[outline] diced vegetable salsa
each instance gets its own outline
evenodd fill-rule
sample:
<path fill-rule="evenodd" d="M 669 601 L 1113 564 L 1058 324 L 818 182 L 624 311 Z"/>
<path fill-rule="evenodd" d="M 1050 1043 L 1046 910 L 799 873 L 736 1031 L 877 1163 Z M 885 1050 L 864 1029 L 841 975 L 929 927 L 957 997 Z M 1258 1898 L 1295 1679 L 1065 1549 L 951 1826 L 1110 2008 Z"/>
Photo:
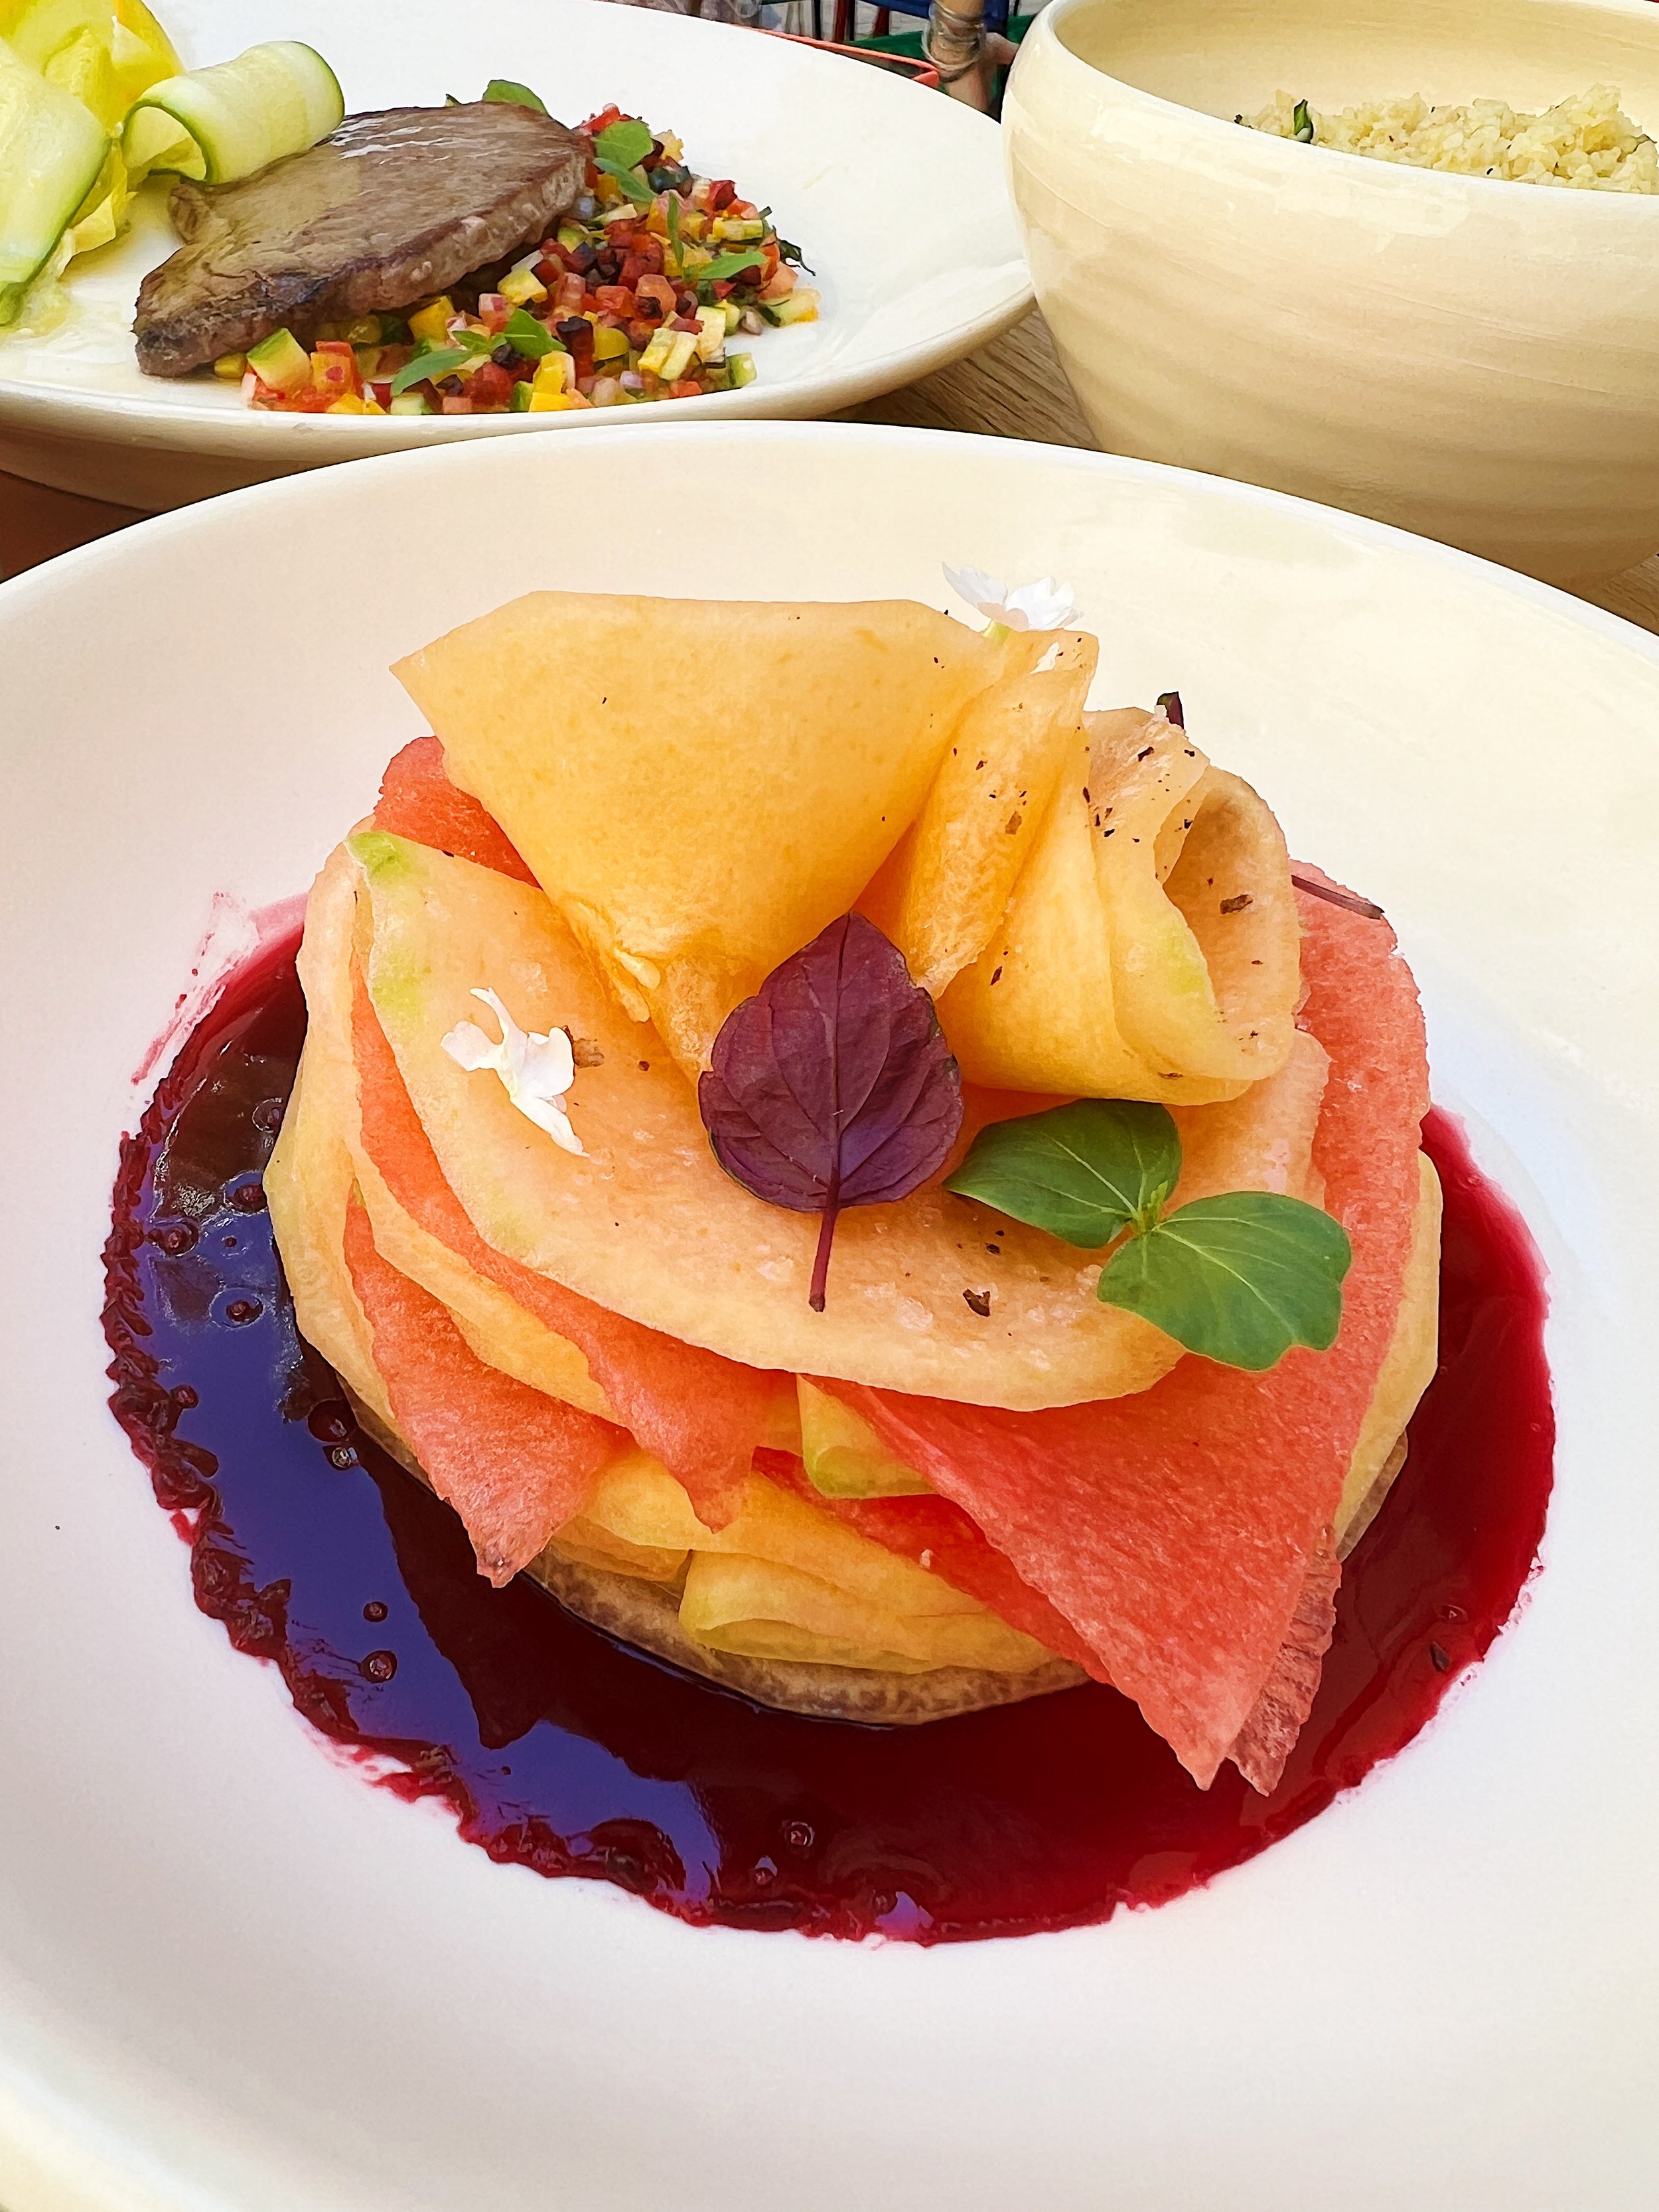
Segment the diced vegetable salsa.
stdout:
<path fill-rule="evenodd" d="M 732 338 L 818 317 L 819 293 L 803 282 L 800 251 L 778 237 L 769 211 L 740 197 L 732 181 L 696 175 L 685 163 L 682 142 L 610 106 L 581 126 L 590 150 L 585 190 L 556 233 L 514 262 L 479 270 L 451 290 L 395 315 L 383 313 L 322 329 L 308 350 L 287 331 L 215 364 L 215 374 L 239 380 L 247 405 L 277 411 L 416 414 L 566 410 L 667 400 L 744 386 L 755 380 L 753 356 L 731 347 Z"/>

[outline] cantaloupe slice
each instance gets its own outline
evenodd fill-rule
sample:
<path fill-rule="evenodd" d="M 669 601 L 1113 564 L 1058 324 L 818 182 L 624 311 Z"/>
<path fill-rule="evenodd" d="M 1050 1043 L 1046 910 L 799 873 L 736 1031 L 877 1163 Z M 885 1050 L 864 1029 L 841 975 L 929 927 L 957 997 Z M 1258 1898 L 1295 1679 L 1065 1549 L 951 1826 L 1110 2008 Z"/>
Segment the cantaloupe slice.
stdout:
<path fill-rule="evenodd" d="M 994 1547 L 969 1516 L 951 1500 L 938 1495 L 858 1498 L 823 1497 L 808 1485 L 799 1462 L 769 1453 L 763 1461 L 768 1477 L 777 1487 L 789 1489 L 863 1536 L 947 1581 L 1051 1650 L 1103 1680 L 1109 1679 L 1100 1658 L 1048 1600 L 1023 1580 L 1007 1557 Z"/>
<path fill-rule="evenodd" d="M 940 1022 L 969 1080 L 1009 1088 L 1200 1105 L 1238 1096 L 1248 1084 L 1276 1073 L 1290 1051 L 1300 988 L 1296 910 L 1282 836 L 1270 811 L 1246 785 L 1216 770 L 1164 716 L 1132 709 L 1088 717 L 1089 739 L 1066 772 L 999 929 L 939 1003 Z"/>
<path fill-rule="evenodd" d="M 345 1266 L 343 1246 L 345 1216 L 354 1188 L 355 1167 L 333 1103 L 339 1085 L 335 1056 L 345 1048 L 338 1023 L 318 1022 L 313 1013 L 281 1132 L 261 1180 L 300 1330 L 386 1428 L 392 1425 L 391 1408 L 373 1361 L 372 1335 Z M 343 845 L 331 854 L 310 892 L 300 961 L 301 977 L 313 1008 L 332 979 L 347 975 L 356 902 L 356 872 Z"/>
<path fill-rule="evenodd" d="M 887 1608 L 798 1569 L 736 1554 L 697 1552 L 690 1559 L 680 1604 L 680 1620 L 690 1633 L 715 1648 L 754 1656 L 920 1672 L 939 1667 L 982 1668 L 1002 1673 L 1027 1673 L 1048 1662 L 1053 1655 L 988 1613 L 916 1617 Z"/>
<path fill-rule="evenodd" d="M 1028 1671 L 1052 1656 L 1036 1639 L 1013 1628 L 975 1596 L 832 1516 L 793 1489 L 757 1474 L 745 1487 L 742 1510 L 724 1529 L 712 1531 L 699 1522 L 683 1487 L 648 1453 L 622 1454 L 600 1474 L 579 1516 L 556 1533 L 554 1549 L 588 1564 L 666 1583 L 685 1570 L 681 1618 L 688 1631 L 718 1648 L 762 1656 L 904 1669 L 930 1666 L 986 1667 L 996 1671 Z"/>
<path fill-rule="evenodd" d="M 888 1449 L 963 1506 L 1024 1578 L 1067 1615 L 1109 1675 L 1205 1786 L 1238 1735 L 1277 1662 L 1315 1559 L 1338 1512 L 1345 1480 L 1395 1331 L 1422 1190 L 1417 1130 L 1428 1101 L 1424 1031 L 1415 988 L 1388 927 L 1310 896 L 1301 902 L 1308 997 L 1302 1018 L 1332 1063 L 1314 1152 L 1329 1208 L 1345 1225 L 1355 1248 L 1338 1341 L 1326 1354 L 1295 1349 L 1264 1376 L 1247 1375 L 1192 1358 L 1147 1393 L 1094 1406 L 1022 1415 L 833 1385 L 872 1422 Z"/>
<path fill-rule="evenodd" d="M 983 951 L 1001 922 L 1013 885 L 1033 847 L 1064 769 L 1074 759 L 1082 734 L 1084 708 L 1098 657 L 1096 640 L 1061 634 L 1052 638 L 1035 668 L 1016 668 L 974 699 L 961 719 L 917 819 L 859 905 L 903 952 L 912 979 L 935 997 Z"/>
<path fill-rule="evenodd" d="M 599 1469 L 623 1442 L 616 1430 L 591 1415 L 525 1386 L 476 1358 L 440 1304 L 378 1254 L 366 1212 L 356 1200 L 348 1206 L 343 1244 L 355 1291 L 372 1331 L 374 1358 L 397 1431 L 414 1452 L 436 1493 L 456 1510 L 474 1544 L 481 1571 L 500 1587 L 541 1553 L 553 1533 L 579 1511 Z"/>
<path fill-rule="evenodd" d="M 658 1335 L 526 1272 L 484 1246 L 444 1180 L 368 1004 L 363 1036 L 354 1043 L 352 942 L 362 874 L 343 846 L 313 886 L 299 961 L 309 1011 L 307 1095 L 348 1152 L 360 1182 L 384 1187 L 428 1243 L 416 1275 L 436 1265 L 430 1245 L 445 1246 L 458 1266 L 511 1297 L 514 1311 L 496 1336 L 484 1304 L 465 1296 L 459 1275 L 449 1279 L 466 1340 L 489 1362 L 513 1374 L 532 1346 L 526 1323 L 540 1332 L 541 1371 L 520 1375 L 543 1388 L 553 1384 L 560 1363 L 576 1360 L 580 1371 L 567 1375 L 571 1401 L 611 1413 L 668 1460 L 714 1520 L 733 1510 L 757 1447 L 787 1441 L 798 1432 L 793 1382 L 744 1368 Z M 307 1236 L 295 1229 L 293 1265 L 305 1268 Z M 332 1218 L 333 1257 L 320 1263 L 338 1269 L 339 1218 Z"/>
<path fill-rule="evenodd" d="M 573 1344 L 623 1425 L 671 1466 L 713 1525 L 733 1512 L 756 1449 L 775 1443 L 792 1422 L 793 1394 L 788 1379 L 743 1365 L 653 1331 L 582 1297 L 486 1243 L 456 1198 L 415 1111 L 384 1031 L 359 977 L 351 1030 L 360 1104 L 360 1143 L 365 1164 L 372 1163 L 410 1216 L 477 1274 L 495 1284 L 539 1324 Z"/>
<path fill-rule="evenodd" d="M 964 707 L 1006 668 L 1030 665 L 1049 641 L 1030 634 L 994 642 L 935 611 L 908 601 L 811 605 L 536 592 L 446 635 L 394 669 L 442 742 L 449 777 L 479 799 L 532 869 L 635 1018 L 650 1019 L 688 1070 L 702 1063 L 725 1014 L 779 963 L 850 907 L 918 811 Z"/>
<path fill-rule="evenodd" d="M 930 1186 L 897 1205 L 855 1209 L 839 1224 L 827 1310 L 816 1315 L 807 1302 L 817 1220 L 763 1204 L 722 1172 L 710 1151 L 690 1085 L 644 1032 L 620 1013 L 548 900 L 490 872 L 376 832 L 352 839 L 373 921 L 365 970 L 373 1004 L 443 1177 L 487 1246 L 615 1314 L 745 1364 L 929 1388 L 975 1401 L 1032 1405 L 1144 1389 L 1180 1356 L 1170 1339 L 1093 1295 L 1098 1267 L 1052 1239 Z M 571 1156 L 516 1110 L 494 1074 L 465 1072 L 441 1049 L 443 1035 L 477 1010 L 471 988 L 495 987 L 517 1022 L 544 1032 L 562 1025 L 592 1041 L 603 1063 L 579 1071 L 568 1104 L 585 1152 Z M 624 1420 L 641 1433 L 609 1379 L 598 1376 Z M 989 1289 L 988 1319 L 966 1301 Z M 359 1083 L 366 1082 L 367 1048 L 359 1042 Z"/>
<path fill-rule="evenodd" d="M 1435 1167 L 1425 1154 L 1419 1156 L 1419 1196 L 1403 1274 L 1401 1302 L 1386 1354 L 1352 1455 L 1334 1517 L 1334 1531 L 1340 1555 L 1346 1557 L 1362 1535 L 1382 1501 L 1384 1471 L 1400 1449 L 1407 1423 L 1436 1371 L 1437 1363 L 1442 1192 Z"/>
<path fill-rule="evenodd" d="M 388 1430 L 394 1425 L 390 1403 L 374 1362 L 372 1331 L 357 1298 L 343 1255 L 344 1223 L 353 1189 L 353 1165 L 348 1151 L 315 1109 L 310 1094 L 303 1054 L 282 1129 L 262 1181 L 300 1334 L 326 1358 L 341 1379 Z"/>
<path fill-rule="evenodd" d="M 840 1224 L 827 1310 L 815 1315 L 806 1304 L 817 1221 L 763 1204 L 723 1174 L 710 1152 L 690 1087 L 660 1054 L 641 1066 L 641 1033 L 621 1018 L 547 900 L 493 873 L 375 832 L 351 842 L 364 873 L 373 937 L 365 950 L 369 994 L 442 1175 L 487 1247 L 608 1310 L 731 1359 L 939 1393 L 973 1402 L 1030 1406 L 1097 1399 L 1147 1388 L 1179 1355 L 1169 1339 L 1094 1296 L 1099 1265 L 1044 1234 L 930 1186 L 896 1206 L 857 1209 Z M 603 1064 L 580 1070 L 568 1101 L 585 1153 L 566 1153 L 515 1109 L 495 1075 L 462 1071 L 441 1048 L 443 1034 L 474 1009 L 471 988 L 491 981 L 523 1025 L 544 1030 L 564 1024 L 592 1042 Z M 1249 1188 L 1261 1137 L 1248 1115 L 1218 1117 L 1212 1150 L 1221 1188 Z M 620 1415 L 635 1427 L 615 1389 L 595 1371 Z M 991 1297 L 988 1317 L 965 1294 Z M 357 1049 L 361 1085 L 370 1047 Z"/>
<path fill-rule="evenodd" d="M 745 1483 L 741 1509 L 732 1521 L 716 1531 L 700 1522 L 687 1492 L 650 1454 L 637 1450 L 622 1454 L 607 1467 L 581 1508 L 585 1527 L 638 1549 L 738 1555 L 798 1570 L 877 1606 L 916 1617 L 969 1616 L 985 1610 L 979 1600 L 870 1539 L 789 1488 L 757 1474 Z"/>

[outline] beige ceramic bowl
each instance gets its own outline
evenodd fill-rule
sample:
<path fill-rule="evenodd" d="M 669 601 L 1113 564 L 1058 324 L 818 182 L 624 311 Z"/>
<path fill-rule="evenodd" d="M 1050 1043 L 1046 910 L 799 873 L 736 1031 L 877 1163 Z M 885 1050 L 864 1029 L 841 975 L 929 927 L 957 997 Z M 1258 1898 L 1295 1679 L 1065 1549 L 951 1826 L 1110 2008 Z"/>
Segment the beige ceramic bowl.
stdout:
<path fill-rule="evenodd" d="M 1603 82 L 1620 87 L 1626 111 L 1659 135 L 1659 9 L 1648 0 L 1055 0 L 1026 38 L 1005 105 L 1008 156 L 1036 289 L 1085 412 L 1105 448 L 1255 482 L 1382 519 L 1560 582 L 1616 572 L 1659 548 L 1659 198 L 1531 186 L 1413 169 L 1279 140 L 1234 125 L 1282 88 L 1324 109 L 1419 92 L 1437 103 L 1493 96 L 1534 110 Z"/>

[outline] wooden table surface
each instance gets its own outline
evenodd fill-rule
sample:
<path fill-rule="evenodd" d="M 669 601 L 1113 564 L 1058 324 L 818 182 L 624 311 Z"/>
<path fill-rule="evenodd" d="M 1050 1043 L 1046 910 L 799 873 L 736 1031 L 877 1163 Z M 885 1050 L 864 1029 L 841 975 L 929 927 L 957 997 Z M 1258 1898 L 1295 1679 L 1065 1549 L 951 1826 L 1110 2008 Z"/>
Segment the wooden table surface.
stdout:
<path fill-rule="evenodd" d="M 1021 326 L 975 356 L 896 392 L 848 410 L 843 419 L 1023 437 L 1038 442 L 1088 447 L 1094 443 L 1068 387 L 1040 316 L 1033 313 Z M 0 474 L 0 575 L 10 574 L 143 518 L 136 511 L 71 496 Z M 1652 632 L 1659 633 L 1659 556 L 1583 592 L 1583 596 Z"/>

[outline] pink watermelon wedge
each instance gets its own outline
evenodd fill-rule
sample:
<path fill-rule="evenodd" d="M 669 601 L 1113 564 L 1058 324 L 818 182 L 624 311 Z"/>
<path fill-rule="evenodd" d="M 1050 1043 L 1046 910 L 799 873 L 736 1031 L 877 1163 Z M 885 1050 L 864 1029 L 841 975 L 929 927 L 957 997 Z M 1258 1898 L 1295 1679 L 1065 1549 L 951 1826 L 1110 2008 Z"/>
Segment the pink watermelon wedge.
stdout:
<path fill-rule="evenodd" d="M 442 744 L 434 736 L 413 740 L 393 757 L 385 773 L 373 818 L 377 827 L 524 881 L 534 882 L 532 873 L 498 824 L 477 799 L 459 789 L 447 776 Z"/>
<path fill-rule="evenodd" d="M 1419 1125 L 1428 1103 L 1425 1042 L 1415 987 L 1387 925 L 1304 896 L 1305 1005 L 1300 1020 L 1331 1055 L 1332 1069 L 1314 1152 L 1331 1210 L 1345 1224 L 1355 1247 L 1340 1334 L 1328 1353 L 1294 1349 L 1265 1376 L 1249 1376 L 1190 1357 L 1146 1393 L 1103 1402 L 1020 1414 L 825 1382 L 873 1424 L 887 1446 L 963 1508 L 1021 1576 L 1073 1623 L 1107 1677 L 1135 1702 L 1202 1786 L 1207 1786 L 1267 1688 L 1293 1628 L 1395 1320 L 1418 1191 Z"/>
<path fill-rule="evenodd" d="M 355 1288 L 373 1333 L 374 1356 L 398 1427 L 439 1494 L 456 1510 L 473 1540 L 481 1571 L 500 1588 L 538 1555 L 551 1534 L 580 1510 L 601 1468 L 623 1442 L 613 1426 L 487 1366 L 472 1352 L 441 1304 L 386 1261 L 375 1247 L 367 1212 L 355 1195 L 347 1215 L 343 1248 Z"/>
<path fill-rule="evenodd" d="M 493 1249 L 479 1235 L 450 1187 L 411 1103 L 360 971 L 354 963 L 353 1054 L 358 1077 L 363 1146 L 403 1209 L 480 1274 L 495 1282 L 550 1329 L 580 1346 L 592 1376 L 623 1425 L 682 1481 L 705 1526 L 721 1528 L 737 1513 L 754 1452 L 769 1434 L 777 1386 L 775 1377 L 646 1328 L 576 1294 Z"/>

